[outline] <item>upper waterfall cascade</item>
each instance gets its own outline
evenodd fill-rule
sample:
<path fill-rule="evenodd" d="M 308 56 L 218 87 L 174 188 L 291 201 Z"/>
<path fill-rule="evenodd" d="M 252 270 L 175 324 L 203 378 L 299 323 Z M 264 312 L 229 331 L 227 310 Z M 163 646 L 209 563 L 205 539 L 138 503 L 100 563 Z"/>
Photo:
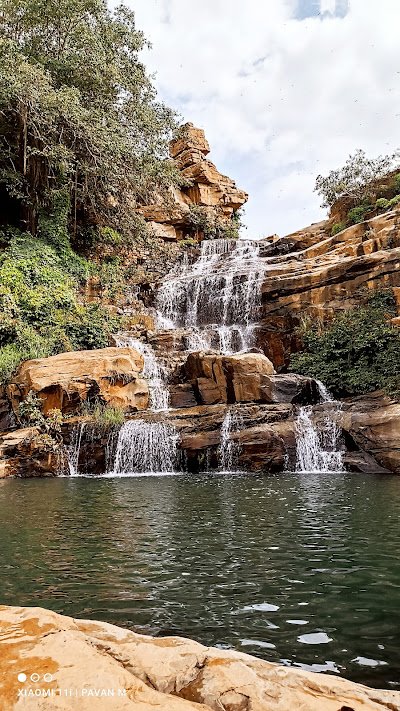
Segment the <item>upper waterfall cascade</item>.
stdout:
<path fill-rule="evenodd" d="M 263 264 L 259 257 L 259 246 L 256 241 L 216 239 L 202 241 L 200 258 L 192 264 L 182 263 L 177 270 L 166 277 L 158 292 L 157 299 L 157 320 L 159 328 L 172 329 L 180 327 L 190 329 L 191 333 L 188 340 L 188 350 L 215 349 L 226 355 L 245 350 L 252 346 L 255 326 L 254 322 L 258 305 L 261 281 L 264 270 Z"/>

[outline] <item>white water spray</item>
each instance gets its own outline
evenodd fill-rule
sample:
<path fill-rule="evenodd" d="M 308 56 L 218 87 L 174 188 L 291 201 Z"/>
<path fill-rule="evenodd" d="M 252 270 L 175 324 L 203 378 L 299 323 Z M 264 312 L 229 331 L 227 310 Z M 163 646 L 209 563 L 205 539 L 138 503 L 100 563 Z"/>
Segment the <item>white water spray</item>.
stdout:
<path fill-rule="evenodd" d="M 70 476 L 73 477 L 79 476 L 79 460 L 82 437 L 87 422 L 82 422 L 75 425 L 72 431 L 70 444 L 67 449 L 68 467 Z"/>
<path fill-rule="evenodd" d="M 133 348 L 141 354 L 144 360 L 143 375 L 148 381 L 150 397 L 150 406 L 153 411 L 163 411 L 168 410 L 169 404 L 169 392 L 167 382 L 167 373 L 165 369 L 157 359 L 154 351 L 151 346 L 137 339 L 122 335 L 117 338 L 117 346 L 122 347 L 128 346 Z"/>
<path fill-rule="evenodd" d="M 241 422 L 241 418 L 237 410 L 228 407 L 221 428 L 221 438 L 220 445 L 218 449 L 218 456 L 220 467 L 222 471 L 233 471 L 237 466 L 238 458 L 240 451 L 240 444 L 232 438 L 232 434 L 240 430 Z"/>
<path fill-rule="evenodd" d="M 331 403 L 330 411 L 325 416 L 321 424 L 317 424 L 313 419 L 313 406 L 304 406 L 300 408 L 296 424 L 296 452 L 297 456 L 296 471 L 301 472 L 313 472 L 330 473 L 343 471 L 343 454 L 340 448 L 340 429 L 336 423 L 335 414 L 340 408 L 340 404 L 332 398 L 327 389 L 320 381 L 316 381 L 322 403 Z"/>
<path fill-rule="evenodd" d="M 148 422 L 140 419 L 127 421 L 121 428 L 119 433 L 112 473 L 116 475 L 137 474 L 144 473 L 148 474 L 165 473 L 174 473 L 177 462 L 177 443 L 179 436 L 173 426 L 163 422 Z"/>
<path fill-rule="evenodd" d="M 256 311 L 259 299 L 260 286 L 264 269 L 259 256 L 259 244 L 250 241 L 217 239 L 202 241 L 200 258 L 191 265 L 187 264 L 179 265 L 179 270 L 166 277 L 158 292 L 157 301 L 158 327 L 167 329 L 182 328 L 193 329 L 188 344 L 188 350 L 205 349 L 215 349 L 224 354 L 230 354 L 249 349 L 253 343 Z"/>

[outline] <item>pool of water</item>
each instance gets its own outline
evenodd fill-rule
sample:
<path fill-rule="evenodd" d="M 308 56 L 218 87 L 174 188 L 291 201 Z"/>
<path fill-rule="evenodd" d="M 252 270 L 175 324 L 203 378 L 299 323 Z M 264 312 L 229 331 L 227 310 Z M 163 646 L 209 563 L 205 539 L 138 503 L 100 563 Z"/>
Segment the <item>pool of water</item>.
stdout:
<path fill-rule="evenodd" d="M 68 615 L 104 620 L 155 635 L 176 634 L 192 637 L 205 644 L 238 649 L 269 660 L 337 674 L 374 686 L 400 689 L 400 527 L 400 477 L 339 474 L 288 474 L 272 476 L 224 475 L 10 480 L 0 482 L 1 560 L 0 603 L 44 606 Z"/>

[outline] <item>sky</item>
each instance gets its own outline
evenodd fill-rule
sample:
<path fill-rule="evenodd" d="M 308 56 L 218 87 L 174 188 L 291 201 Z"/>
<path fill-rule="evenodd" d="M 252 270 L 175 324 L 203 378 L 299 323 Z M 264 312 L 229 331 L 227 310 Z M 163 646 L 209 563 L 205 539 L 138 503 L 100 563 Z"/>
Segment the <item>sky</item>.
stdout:
<path fill-rule="evenodd" d="M 314 191 L 315 177 L 343 165 L 349 154 L 362 147 L 371 157 L 393 152 L 400 147 L 400 43 L 399 38 L 400 2 L 394 0 L 207 0 L 124 0 L 135 11 L 137 25 L 153 45 L 142 54 L 142 59 L 155 79 L 160 98 L 179 112 L 183 119 L 203 128 L 211 146 L 210 158 L 221 172 L 233 178 L 250 196 L 245 211 L 246 237 L 253 238 L 275 234 L 284 235 L 324 218 L 326 212 L 320 208 L 321 199 Z"/>

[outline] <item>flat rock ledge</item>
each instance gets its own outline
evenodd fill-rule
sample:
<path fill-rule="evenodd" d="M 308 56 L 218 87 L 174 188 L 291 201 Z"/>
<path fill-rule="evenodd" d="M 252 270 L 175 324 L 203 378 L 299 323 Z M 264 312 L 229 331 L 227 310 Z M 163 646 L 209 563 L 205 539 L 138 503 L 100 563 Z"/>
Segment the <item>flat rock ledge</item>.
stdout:
<path fill-rule="evenodd" d="M 305 672 L 267 662 L 242 653 L 209 648 L 188 639 L 175 637 L 155 638 L 139 634 L 102 622 L 73 619 L 44 609 L 0 606 L 0 706 L 2 711 L 23 709 L 29 711 L 59 710 L 102 711 L 133 709 L 140 711 L 289 711 L 338 711 L 400 710 L 400 692 L 375 690 L 332 676 Z"/>

